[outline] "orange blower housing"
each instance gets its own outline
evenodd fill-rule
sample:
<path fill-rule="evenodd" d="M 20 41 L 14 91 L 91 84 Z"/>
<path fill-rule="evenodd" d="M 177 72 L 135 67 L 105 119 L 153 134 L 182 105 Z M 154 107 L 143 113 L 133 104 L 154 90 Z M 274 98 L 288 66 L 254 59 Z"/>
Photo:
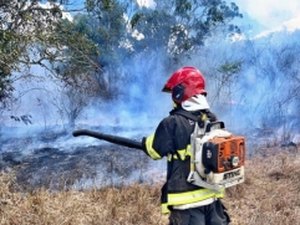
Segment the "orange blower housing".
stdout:
<path fill-rule="evenodd" d="M 242 136 L 233 136 L 225 138 L 221 137 L 216 137 L 203 144 L 202 158 L 202 162 L 205 169 L 205 173 L 211 173 L 209 172 L 218 173 L 222 173 L 233 170 L 240 167 L 244 166 L 245 162 L 245 138 Z"/>

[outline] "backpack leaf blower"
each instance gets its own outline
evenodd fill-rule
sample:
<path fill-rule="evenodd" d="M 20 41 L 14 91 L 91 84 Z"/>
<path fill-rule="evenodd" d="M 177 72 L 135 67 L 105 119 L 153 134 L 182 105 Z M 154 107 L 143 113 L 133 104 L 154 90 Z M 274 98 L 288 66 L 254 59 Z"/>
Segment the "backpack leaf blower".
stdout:
<path fill-rule="evenodd" d="M 222 188 L 227 188 L 244 182 L 245 172 L 244 173 L 245 153 L 245 140 L 243 136 L 237 136 L 232 134 L 226 130 L 223 122 L 219 121 L 219 122 L 206 124 L 203 129 L 196 124 L 194 131 L 191 135 L 191 149 L 190 172 L 187 181 L 198 186 L 210 189 L 219 190 Z M 88 136 L 107 141 L 116 144 L 136 149 L 143 150 L 142 142 L 137 141 L 123 137 L 101 133 L 84 129 L 80 130 L 73 131 L 73 137 L 84 136 Z"/>

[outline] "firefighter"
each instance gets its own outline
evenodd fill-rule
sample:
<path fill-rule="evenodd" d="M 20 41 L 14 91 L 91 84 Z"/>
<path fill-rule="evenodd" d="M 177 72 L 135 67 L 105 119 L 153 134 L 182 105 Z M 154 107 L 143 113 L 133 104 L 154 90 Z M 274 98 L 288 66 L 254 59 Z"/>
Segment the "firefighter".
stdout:
<path fill-rule="evenodd" d="M 161 200 L 163 213 L 169 213 L 169 225 L 225 225 L 229 224 L 230 220 L 225 208 L 220 200 L 224 195 L 224 190 L 218 191 L 207 189 L 191 184 L 187 180 L 190 170 L 190 135 L 192 134 L 196 122 L 203 127 L 206 120 L 215 121 L 216 117 L 209 109 L 209 105 L 206 99 L 205 81 L 204 77 L 200 71 L 194 67 L 183 67 L 173 73 L 164 86 L 162 91 L 171 93 L 174 104 L 174 108 L 168 117 L 164 118 L 159 124 L 154 134 L 147 137 L 143 138 L 143 146 L 145 153 L 155 160 L 167 157 L 167 179 L 161 190 Z M 192 120 L 190 115 L 199 119 L 198 121 Z"/>

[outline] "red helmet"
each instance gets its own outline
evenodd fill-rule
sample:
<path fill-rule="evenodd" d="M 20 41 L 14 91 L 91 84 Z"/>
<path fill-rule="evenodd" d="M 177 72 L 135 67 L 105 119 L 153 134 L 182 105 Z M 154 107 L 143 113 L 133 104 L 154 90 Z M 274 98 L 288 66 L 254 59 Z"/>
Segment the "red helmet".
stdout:
<path fill-rule="evenodd" d="M 164 86 L 163 90 L 161 91 L 167 92 L 171 92 L 172 94 L 173 101 L 180 104 L 184 101 L 195 95 L 199 94 L 203 94 L 206 95 L 207 93 L 205 90 L 205 81 L 204 77 L 200 71 L 194 67 L 182 67 L 173 73 Z"/>

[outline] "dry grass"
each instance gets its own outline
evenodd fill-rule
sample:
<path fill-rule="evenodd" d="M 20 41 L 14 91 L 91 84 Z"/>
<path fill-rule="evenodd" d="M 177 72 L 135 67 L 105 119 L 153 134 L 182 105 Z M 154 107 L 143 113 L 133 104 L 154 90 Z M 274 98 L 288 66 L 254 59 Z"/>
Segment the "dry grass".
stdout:
<path fill-rule="evenodd" d="M 279 151 L 274 155 L 270 152 L 264 152 L 264 157 L 260 156 L 253 158 L 247 162 L 247 178 L 244 184 L 231 188 L 227 190 L 227 195 L 224 202 L 228 208 L 233 220 L 232 224 L 237 225 L 293 225 L 300 224 L 300 157 L 299 152 L 289 153 L 283 153 Z"/>
<path fill-rule="evenodd" d="M 6 184 L 10 180 L 5 175 L 1 177 L 0 199 L 0 224 L 13 224 L 17 225 L 24 224 L 32 225 L 35 224 L 53 224 L 70 225 L 97 224 L 101 225 L 124 224 L 165 224 L 164 218 L 160 215 L 159 200 L 159 188 L 139 185 L 135 185 L 118 189 L 114 188 L 108 188 L 99 190 L 85 191 L 64 191 L 55 193 L 51 193 L 45 190 L 40 190 L 33 193 L 24 194 L 11 192 Z"/>
<path fill-rule="evenodd" d="M 32 193 L 23 193 L 10 190 L 15 185 L 11 175 L 3 174 L 0 177 L 0 224 L 3 225 L 28 225 L 43 224 L 64 225 L 90 225 L 94 224 L 101 225 L 134 225 L 161 225 L 169 223 L 166 215 L 161 215 L 159 203 L 160 189 L 161 183 L 156 186 L 138 185 L 133 185 L 129 187 L 115 188 L 107 188 L 99 190 L 81 191 L 64 191 L 55 193 L 51 193 L 46 190 L 39 190 Z M 266 157 L 257 157 L 252 159 L 247 162 L 247 178 L 244 184 L 228 189 L 224 202 L 227 207 L 233 221 L 231 225 L 294 225 L 299 224 L 300 218 L 300 159 L 299 152 L 292 154 L 277 153 L 275 156 L 269 155 Z"/>

